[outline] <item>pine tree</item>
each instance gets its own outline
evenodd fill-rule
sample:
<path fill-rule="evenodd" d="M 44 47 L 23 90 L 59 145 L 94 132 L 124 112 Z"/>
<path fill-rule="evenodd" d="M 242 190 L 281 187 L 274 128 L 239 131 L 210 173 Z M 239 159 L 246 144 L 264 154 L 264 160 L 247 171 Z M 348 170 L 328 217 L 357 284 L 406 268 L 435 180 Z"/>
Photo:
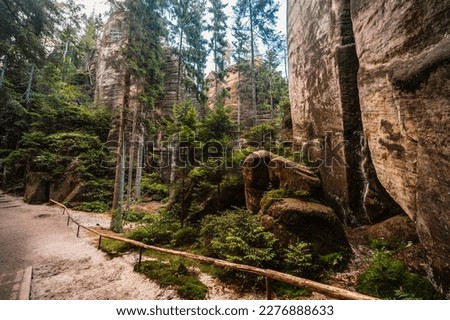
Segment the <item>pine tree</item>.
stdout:
<path fill-rule="evenodd" d="M 126 204 L 128 209 L 131 203 L 134 167 L 136 166 L 136 178 L 140 179 L 141 154 L 136 157 L 136 153 L 141 147 L 139 141 L 143 141 L 144 133 L 141 122 L 145 111 L 153 111 L 155 100 L 162 91 L 163 81 L 163 74 L 161 70 L 164 59 L 164 54 L 161 44 L 161 38 L 165 36 L 166 31 L 162 18 L 163 1 L 128 0 L 122 4 L 127 25 L 126 35 L 128 44 L 125 53 L 127 61 L 127 71 L 125 77 L 125 88 L 124 105 L 120 115 L 120 123 L 113 205 L 114 213 L 111 222 L 111 229 L 120 233 L 121 227 L 123 194 L 125 171 L 125 161 L 128 160 L 127 198 Z M 128 146 L 128 158 L 124 151 L 126 142 Z M 135 181 L 135 186 L 140 189 L 140 181 Z M 131 127 L 131 134 L 127 135 L 127 129 Z M 139 190 L 134 193 L 139 195 Z M 129 121 L 131 125 L 126 125 Z"/>
<path fill-rule="evenodd" d="M 224 11 L 224 10 L 228 5 L 222 3 L 222 0 L 209 0 L 210 6 L 208 10 L 212 15 L 212 22 L 208 25 L 208 29 L 211 33 L 211 38 L 209 43 L 209 47 L 213 55 L 214 69 L 216 77 L 223 78 L 223 74 L 225 67 L 225 57 L 226 51 L 228 47 L 228 43 L 226 39 L 227 31 L 227 20 L 228 18 Z M 217 99 L 219 98 L 218 94 L 218 90 L 217 79 L 215 85 L 215 95 Z"/>
<path fill-rule="evenodd" d="M 2 107 L 0 111 L 0 139 L 2 148 L 9 149 L 15 149 L 23 133 L 28 130 L 31 113 L 38 107 L 33 101 L 34 87 L 36 83 L 36 72 L 45 64 L 47 51 L 46 46 L 46 39 L 54 40 L 53 36 L 57 19 L 60 13 L 54 2 L 49 0 L 1 0 L 0 5 L 0 64 L 1 68 L 0 79 L 0 103 Z"/>
<path fill-rule="evenodd" d="M 240 18 L 241 24 L 245 17 L 249 20 L 246 26 L 250 40 L 251 68 L 252 90 L 252 105 L 255 116 L 255 125 L 257 120 L 257 97 L 256 68 L 255 64 L 257 44 L 258 40 L 264 45 L 270 46 L 276 37 L 275 27 L 276 21 L 276 14 L 279 8 L 279 4 L 273 0 L 259 1 L 261 0 L 238 0 L 234 8 L 236 19 Z"/>
<path fill-rule="evenodd" d="M 207 42 L 204 38 L 203 33 L 205 31 L 206 25 L 204 17 L 204 13 L 206 9 L 206 0 L 197 1 L 183 0 L 170 0 L 170 14 L 174 22 L 171 26 L 172 43 L 174 44 L 174 51 L 178 58 L 177 91 L 177 102 L 182 99 L 181 91 L 183 84 L 186 89 L 193 90 L 197 97 L 198 102 L 205 102 L 204 87 L 204 71 L 206 67 L 207 55 Z"/>

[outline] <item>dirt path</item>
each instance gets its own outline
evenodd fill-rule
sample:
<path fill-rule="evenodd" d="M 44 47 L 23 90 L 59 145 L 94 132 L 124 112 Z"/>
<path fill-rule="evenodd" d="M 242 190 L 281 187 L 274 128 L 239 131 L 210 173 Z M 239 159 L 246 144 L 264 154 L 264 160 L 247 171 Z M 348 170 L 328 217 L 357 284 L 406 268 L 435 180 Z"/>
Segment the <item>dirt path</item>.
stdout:
<path fill-rule="evenodd" d="M 177 295 L 173 290 L 166 288 L 162 289 L 155 283 L 132 271 L 137 258 L 136 254 L 130 254 L 110 260 L 106 254 L 96 249 L 96 241 L 88 235 L 86 231 L 81 231 L 80 238 L 76 238 L 76 228 L 74 224 L 67 226 L 67 221 L 60 208 L 44 205 L 27 205 L 21 199 L 2 195 L 10 201 L 0 203 L 0 273 L 9 273 L 33 265 L 33 276 L 31 294 L 31 299 L 54 299 L 58 300 L 71 299 L 79 300 L 114 299 L 126 300 L 159 299 L 165 300 L 178 299 Z M 221 285 L 216 279 L 208 279 L 209 299 L 261 299 L 262 297 L 250 294 L 244 295 L 237 294 L 234 290 Z M 109 216 L 71 211 L 72 216 L 83 225 L 94 227 L 98 226 L 106 228 L 109 226 Z"/>

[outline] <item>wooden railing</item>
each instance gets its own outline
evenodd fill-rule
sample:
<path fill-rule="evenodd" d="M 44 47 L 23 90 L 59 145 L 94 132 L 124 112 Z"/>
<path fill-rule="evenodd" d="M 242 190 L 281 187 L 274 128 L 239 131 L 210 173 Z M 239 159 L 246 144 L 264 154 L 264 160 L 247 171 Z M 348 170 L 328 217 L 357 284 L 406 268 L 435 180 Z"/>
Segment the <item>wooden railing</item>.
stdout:
<path fill-rule="evenodd" d="M 139 252 L 139 268 L 142 261 L 142 254 L 145 249 L 185 258 L 218 267 L 226 268 L 238 271 L 245 272 L 265 277 L 266 281 L 266 290 L 267 298 L 271 299 L 270 280 L 274 280 L 299 287 L 305 288 L 313 292 L 317 292 L 333 299 L 350 300 L 376 300 L 377 298 L 365 295 L 355 292 L 332 286 L 273 270 L 259 268 L 242 264 L 232 263 L 227 261 L 185 252 L 148 245 L 141 242 L 113 235 L 106 234 L 80 224 L 71 216 L 67 207 L 57 201 L 51 200 L 51 202 L 63 208 L 63 214 L 68 213 L 67 226 L 71 221 L 77 225 L 77 237 L 79 237 L 80 229 L 84 229 L 99 236 L 98 247 L 100 249 L 103 238 L 114 240 L 129 244 L 140 249 Z"/>

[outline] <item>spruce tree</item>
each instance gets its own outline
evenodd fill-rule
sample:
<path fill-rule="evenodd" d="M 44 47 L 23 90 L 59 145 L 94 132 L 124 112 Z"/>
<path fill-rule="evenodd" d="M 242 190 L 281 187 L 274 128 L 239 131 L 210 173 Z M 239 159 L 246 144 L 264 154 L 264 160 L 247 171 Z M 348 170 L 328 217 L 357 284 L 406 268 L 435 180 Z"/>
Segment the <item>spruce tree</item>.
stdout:
<path fill-rule="evenodd" d="M 234 8 L 236 19 L 240 18 L 241 24 L 246 17 L 248 21 L 245 30 L 247 30 L 250 42 L 250 49 L 251 59 L 250 63 L 251 67 L 252 91 L 252 107 L 254 111 L 255 125 L 257 120 L 257 93 L 256 89 L 257 85 L 256 80 L 256 69 L 255 65 L 256 53 L 258 43 L 268 46 L 272 45 L 273 41 L 277 38 L 275 30 L 276 20 L 276 15 L 279 8 L 279 4 L 273 0 L 259 1 L 261 0 L 238 0 Z"/>
<path fill-rule="evenodd" d="M 170 15 L 174 22 L 171 25 L 171 40 L 174 52 L 178 58 L 177 88 L 176 89 L 177 101 L 182 100 L 182 89 L 192 90 L 196 95 L 198 101 L 203 103 L 205 101 L 204 88 L 204 72 L 206 67 L 207 55 L 207 42 L 204 38 L 203 33 L 206 28 L 206 23 L 204 18 L 204 14 L 206 9 L 206 0 L 197 1 L 183 0 L 170 0 Z"/>
<path fill-rule="evenodd" d="M 212 14 L 212 19 L 209 25 L 207 30 L 211 32 L 211 38 L 209 43 L 209 47 L 213 55 L 214 69 L 216 76 L 219 76 L 219 78 L 223 78 L 223 72 L 225 68 L 225 55 L 228 44 L 226 39 L 227 31 L 227 22 L 228 18 L 224 11 L 224 10 L 228 5 L 222 3 L 222 0 L 209 0 L 210 6 L 208 10 Z M 217 85 L 216 87 L 216 97 L 217 95 Z"/>

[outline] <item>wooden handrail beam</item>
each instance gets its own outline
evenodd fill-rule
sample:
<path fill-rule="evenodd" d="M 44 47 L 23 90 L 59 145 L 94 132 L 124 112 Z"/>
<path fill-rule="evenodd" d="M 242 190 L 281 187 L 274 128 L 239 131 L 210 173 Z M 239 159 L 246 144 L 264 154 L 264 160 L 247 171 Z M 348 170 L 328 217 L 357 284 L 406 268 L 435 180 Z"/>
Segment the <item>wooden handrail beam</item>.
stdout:
<path fill-rule="evenodd" d="M 320 293 L 334 299 L 351 300 L 378 300 L 377 298 L 340 288 L 328 285 L 310 280 L 269 269 L 264 269 L 246 265 L 234 263 L 223 260 L 194 254 L 186 252 L 169 249 L 148 245 L 141 242 L 113 235 L 102 233 L 88 227 L 82 225 L 72 219 L 80 227 L 101 237 L 126 243 L 139 248 L 151 250 L 167 254 L 181 257 L 200 262 L 216 266 L 254 274 L 262 276 L 299 287 L 303 287 L 314 292 Z M 50 201 L 64 208 L 68 215 L 71 216 L 66 206 L 53 200 Z"/>

